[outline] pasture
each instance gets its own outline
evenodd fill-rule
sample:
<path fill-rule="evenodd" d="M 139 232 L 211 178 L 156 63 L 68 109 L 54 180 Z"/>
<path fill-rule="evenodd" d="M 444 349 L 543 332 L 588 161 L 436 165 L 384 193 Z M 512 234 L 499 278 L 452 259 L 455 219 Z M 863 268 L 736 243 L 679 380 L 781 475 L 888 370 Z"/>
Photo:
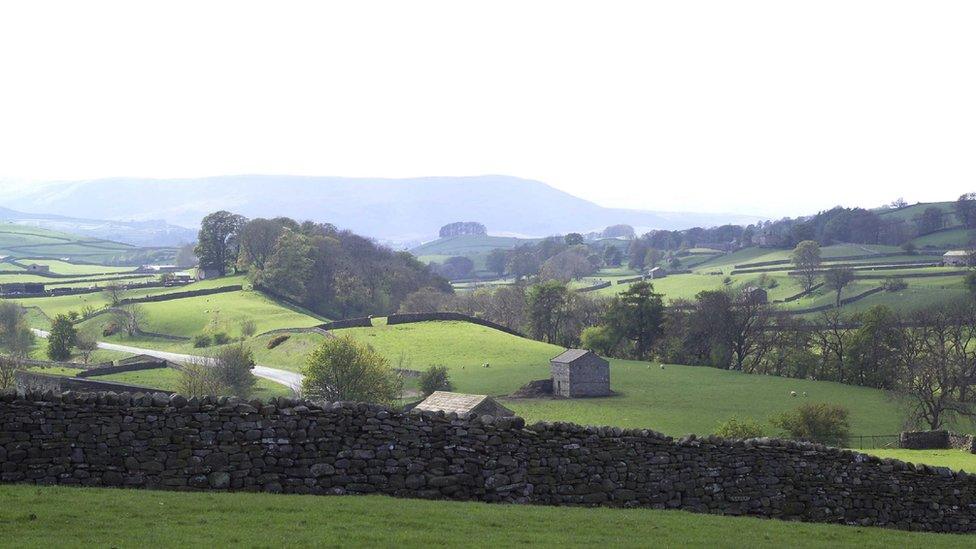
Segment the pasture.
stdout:
<path fill-rule="evenodd" d="M 380 496 L 314 496 L 243 493 L 199 493 L 10 485 L 0 486 L 0 536 L 12 547 L 41 547 L 76 545 L 115 547 L 132 546 L 329 546 L 403 547 L 459 546 L 474 547 L 523 547 L 530 544 L 567 547 L 611 546 L 616 547 L 677 546 L 728 547 L 916 547 L 950 548 L 971 546 L 969 537 L 907 532 L 884 529 L 797 523 L 641 509 L 572 508 L 393 499 Z"/>
<path fill-rule="evenodd" d="M 901 406 L 882 391 L 834 383 L 745 374 L 704 367 L 667 365 L 662 370 L 658 364 L 614 359 L 611 363 L 611 386 L 618 395 L 604 398 L 563 400 L 535 399 L 505 399 L 503 403 L 528 420 L 565 421 L 587 424 L 650 428 L 674 435 L 714 432 L 718 424 L 732 416 L 765 422 L 771 416 L 806 402 L 826 402 L 844 405 L 851 410 L 853 434 L 892 434 L 900 432 L 904 417 Z M 337 330 L 336 335 L 347 335 L 369 344 L 396 365 L 403 356 L 406 368 L 422 370 L 432 365 L 446 365 L 457 391 L 478 394 L 507 395 L 532 380 L 549 377 L 549 359 L 563 351 L 560 347 L 518 337 L 484 327 L 461 322 L 427 322 L 422 323 Z M 271 361 L 266 364 L 297 370 L 301 362 Z M 790 397 L 791 391 L 806 392 L 809 397 Z"/>

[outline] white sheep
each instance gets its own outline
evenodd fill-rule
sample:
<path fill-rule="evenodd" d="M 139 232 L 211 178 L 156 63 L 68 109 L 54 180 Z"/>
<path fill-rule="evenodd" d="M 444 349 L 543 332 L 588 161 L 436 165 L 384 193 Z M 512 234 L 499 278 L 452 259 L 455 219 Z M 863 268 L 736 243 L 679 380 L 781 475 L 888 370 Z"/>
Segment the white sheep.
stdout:
<path fill-rule="evenodd" d="M 791 391 L 790 394 L 791 397 L 797 397 L 797 392 L 795 391 Z"/>

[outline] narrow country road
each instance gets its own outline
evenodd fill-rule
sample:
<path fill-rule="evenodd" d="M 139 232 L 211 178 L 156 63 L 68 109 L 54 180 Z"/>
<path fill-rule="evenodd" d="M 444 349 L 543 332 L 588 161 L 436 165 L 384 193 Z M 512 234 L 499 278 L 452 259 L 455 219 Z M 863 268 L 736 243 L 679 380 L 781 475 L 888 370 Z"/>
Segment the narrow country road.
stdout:
<path fill-rule="evenodd" d="M 174 362 L 189 362 L 205 358 L 203 357 L 135 347 L 104 342 L 98 342 L 98 348 L 102 349 L 135 354 L 142 354 Z M 252 370 L 254 375 L 286 386 L 297 392 L 300 388 L 302 379 L 300 374 L 284 370 L 257 365 Z M 49 332 L 43 330 L 33 329 L 34 334 L 43 338 L 48 338 Z"/>

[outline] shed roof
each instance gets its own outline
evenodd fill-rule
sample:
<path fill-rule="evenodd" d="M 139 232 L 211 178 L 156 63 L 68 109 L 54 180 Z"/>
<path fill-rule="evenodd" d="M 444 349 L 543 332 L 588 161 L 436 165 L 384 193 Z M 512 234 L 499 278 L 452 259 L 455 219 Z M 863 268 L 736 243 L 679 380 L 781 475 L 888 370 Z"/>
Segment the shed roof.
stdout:
<path fill-rule="evenodd" d="M 952 250 L 945 252 L 944 256 L 957 257 L 964 257 L 970 255 L 970 252 L 966 250 Z"/>
<path fill-rule="evenodd" d="M 497 403 L 490 396 L 456 393 L 437 390 L 416 406 L 413 410 L 429 411 L 433 412 L 440 411 L 447 413 L 468 414 L 479 408 L 488 408 L 504 410 L 511 413 L 511 411 Z"/>
<path fill-rule="evenodd" d="M 592 352 L 584 349 L 569 349 L 550 360 L 551 362 L 562 363 L 570 363 Z"/>

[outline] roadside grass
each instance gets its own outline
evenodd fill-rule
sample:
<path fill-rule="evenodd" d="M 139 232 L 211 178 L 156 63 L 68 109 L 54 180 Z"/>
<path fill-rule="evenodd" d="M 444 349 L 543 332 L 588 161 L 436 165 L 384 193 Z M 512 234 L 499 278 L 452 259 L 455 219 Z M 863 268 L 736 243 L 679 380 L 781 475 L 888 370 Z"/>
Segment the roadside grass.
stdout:
<path fill-rule="evenodd" d="M 106 381 L 129 384 L 176 392 L 180 390 L 180 372 L 172 368 L 162 368 L 119 373 L 88 378 L 97 381 Z M 253 392 L 248 398 L 266 399 L 279 396 L 293 396 L 291 389 L 285 386 L 263 378 L 258 378 Z"/>
<path fill-rule="evenodd" d="M 643 547 L 652 546 L 699 547 L 971 547 L 971 536 L 918 533 L 884 529 L 801 523 L 641 509 L 574 508 L 395 499 L 381 496 L 314 496 L 243 493 L 190 493 L 112 489 L 0 485 L 0 537 L 7 547 L 95 546 L 110 547 L 145 546 L 174 547 L 199 546 L 300 547 L 316 546 L 368 547 L 522 547 L 528 545 L 559 547 Z"/>

